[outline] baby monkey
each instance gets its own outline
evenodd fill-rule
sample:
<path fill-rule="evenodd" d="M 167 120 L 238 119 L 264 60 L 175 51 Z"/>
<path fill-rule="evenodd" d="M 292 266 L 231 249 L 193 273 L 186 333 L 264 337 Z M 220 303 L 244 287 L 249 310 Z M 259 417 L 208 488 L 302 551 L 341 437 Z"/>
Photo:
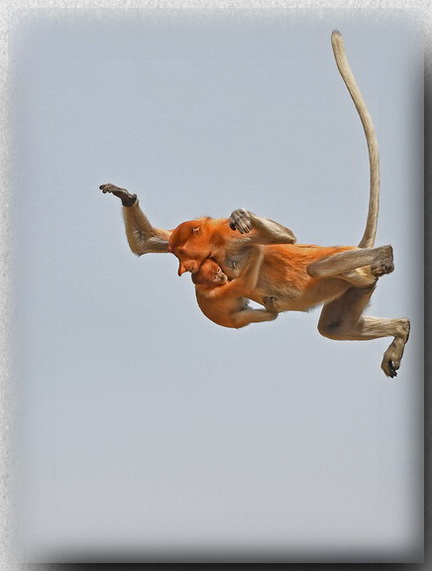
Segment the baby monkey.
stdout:
<path fill-rule="evenodd" d="M 247 265 L 241 276 L 230 281 L 219 265 L 213 260 L 208 258 L 203 261 L 196 273 L 192 274 L 192 280 L 195 285 L 195 291 L 198 305 L 205 316 L 218 325 L 233 328 L 242 328 L 252 323 L 275 320 L 278 315 L 275 304 L 275 298 L 271 297 L 262 298 L 265 309 L 252 309 L 248 303 L 248 293 L 252 294 L 256 286 L 264 255 L 262 246 L 253 246 Z"/>

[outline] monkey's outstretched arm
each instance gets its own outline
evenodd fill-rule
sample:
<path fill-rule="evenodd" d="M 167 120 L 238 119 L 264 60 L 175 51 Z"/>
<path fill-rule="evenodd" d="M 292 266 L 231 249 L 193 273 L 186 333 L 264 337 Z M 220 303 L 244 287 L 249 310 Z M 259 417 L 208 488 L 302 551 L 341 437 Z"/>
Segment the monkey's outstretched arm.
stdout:
<path fill-rule="evenodd" d="M 128 192 L 127 190 L 111 184 L 104 184 L 99 187 L 103 193 L 110 193 L 120 198 L 123 206 L 123 215 L 127 237 L 130 248 L 135 254 L 140 255 L 148 253 L 168 253 L 168 242 L 171 231 L 153 227 L 146 216 L 140 208 L 137 196 Z"/>

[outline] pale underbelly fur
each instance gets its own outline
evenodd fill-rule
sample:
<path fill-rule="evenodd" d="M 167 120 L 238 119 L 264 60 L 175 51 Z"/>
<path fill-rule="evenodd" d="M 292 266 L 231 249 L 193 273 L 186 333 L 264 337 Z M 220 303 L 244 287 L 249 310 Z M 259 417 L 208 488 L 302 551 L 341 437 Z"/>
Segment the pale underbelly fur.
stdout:
<path fill-rule="evenodd" d="M 284 287 L 284 284 L 259 284 L 249 298 L 256 302 L 261 303 L 264 296 L 271 296 L 276 298 L 278 311 L 307 311 L 316 306 L 330 301 L 338 297 L 348 290 L 353 285 L 346 281 L 336 278 L 328 278 L 318 281 L 316 280 L 303 290 L 295 289 L 288 282 Z"/>

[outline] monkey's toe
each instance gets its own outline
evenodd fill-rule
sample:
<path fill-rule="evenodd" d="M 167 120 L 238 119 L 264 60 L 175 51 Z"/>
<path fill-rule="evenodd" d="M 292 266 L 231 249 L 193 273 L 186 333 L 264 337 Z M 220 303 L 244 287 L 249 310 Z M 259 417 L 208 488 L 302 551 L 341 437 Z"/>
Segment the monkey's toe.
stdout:
<path fill-rule="evenodd" d="M 399 367 L 399 363 L 396 362 L 385 358 L 384 357 L 381 367 L 385 375 L 390 378 L 394 378 L 397 376 Z"/>
<path fill-rule="evenodd" d="M 388 375 L 392 378 L 395 378 L 397 376 L 397 372 L 395 368 L 393 363 L 389 363 L 389 367 L 390 375 Z"/>
<path fill-rule="evenodd" d="M 381 249 L 381 251 L 375 260 L 370 266 L 372 274 L 377 277 L 390 273 L 394 270 L 393 255 L 393 250 L 391 246 L 386 246 Z"/>
<path fill-rule="evenodd" d="M 379 277 L 383 275 L 391 273 L 394 269 L 394 265 L 392 261 L 390 260 L 386 260 L 388 261 L 384 261 L 371 265 L 371 272 L 374 276 Z"/>

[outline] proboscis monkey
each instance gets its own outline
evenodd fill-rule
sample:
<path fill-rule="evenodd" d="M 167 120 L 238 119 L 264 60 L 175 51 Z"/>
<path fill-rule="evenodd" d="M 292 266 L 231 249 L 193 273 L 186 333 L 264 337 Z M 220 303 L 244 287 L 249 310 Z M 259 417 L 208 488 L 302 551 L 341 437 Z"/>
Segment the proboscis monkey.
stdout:
<path fill-rule="evenodd" d="M 322 335 L 335 340 L 366 340 L 389 336 L 394 339 L 385 352 L 381 366 L 387 377 L 396 377 L 409 334 L 410 323 L 407 318 L 393 319 L 362 316 L 374 290 L 379 277 L 394 270 L 391 246 L 374 248 L 379 204 L 379 161 L 377 141 L 371 118 L 347 61 L 341 35 L 336 30 L 332 34 L 332 45 L 337 65 L 362 121 L 368 147 L 370 171 L 370 187 L 369 208 L 365 232 L 358 246 L 332 247 L 298 244 L 292 231 L 277 223 L 242 209 L 234 211 L 228 219 L 201 218 L 184 222 L 171 231 L 153 227 L 140 208 L 136 195 L 110 184 L 100 186 L 104 193 L 112 193 L 121 198 L 128 241 L 132 251 L 138 255 L 153 252 L 172 252 L 179 260 L 179 276 L 186 271 L 196 273 L 205 259 L 212 258 L 231 281 L 237 278 L 244 272 L 252 249 L 259 245 L 263 246 L 263 258 L 255 289 L 243 295 L 261 304 L 265 300 L 272 300 L 272 309 L 280 312 L 294 310 L 303 311 L 320 304 L 324 304 L 317 328 Z"/>
<path fill-rule="evenodd" d="M 192 280 L 195 285 L 195 291 L 198 305 L 203 313 L 212 321 L 219 325 L 232 328 L 242 328 L 252 323 L 275 320 L 278 314 L 275 307 L 263 309 L 254 309 L 249 306 L 248 301 L 249 292 L 254 292 L 264 256 L 262 245 L 251 248 L 249 259 L 240 276 L 229 281 L 227 276 L 215 261 L 208 258 L 204 260 L 197 271 L 192 274 Z M 273 300 L 266 300 L 268 305 L 272 304 Z"/>

